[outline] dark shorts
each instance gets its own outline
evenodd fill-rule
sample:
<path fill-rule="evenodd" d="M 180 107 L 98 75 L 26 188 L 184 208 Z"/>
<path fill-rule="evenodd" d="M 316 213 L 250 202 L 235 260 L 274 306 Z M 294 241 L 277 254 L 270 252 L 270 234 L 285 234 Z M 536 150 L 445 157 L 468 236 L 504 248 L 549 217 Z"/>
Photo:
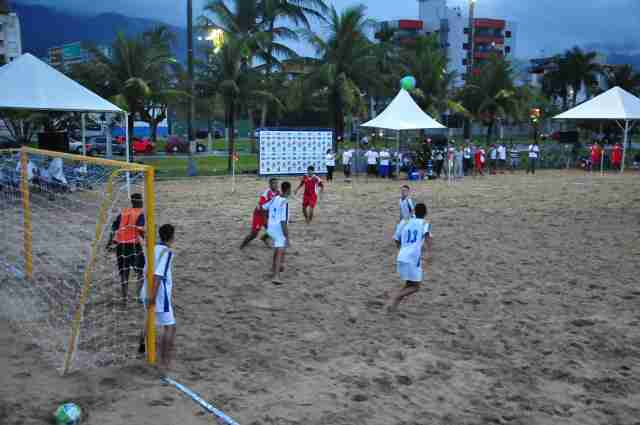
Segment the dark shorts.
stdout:
<path fill-rule="evenodd" d="M 371 175 L 377 175 L 377 165 L 373 164 L 369 164 L 368 167 L 368 174 Z"/>
<path fill-rule="evenodd" d="M 405 283 L 405 287 L 411 287 L 418 288 L 420 287 L 422 283 L 421 282 L 417 282 L 407 281 Z"/>
<path fill-rule="evenodd" d="M 141 244 L 117 244 L 116 252 L 118 268 L 121 271 L 127 270 L 131 268 L 135 268 L 141 270 L 145 268 L 145 257 Z"/>

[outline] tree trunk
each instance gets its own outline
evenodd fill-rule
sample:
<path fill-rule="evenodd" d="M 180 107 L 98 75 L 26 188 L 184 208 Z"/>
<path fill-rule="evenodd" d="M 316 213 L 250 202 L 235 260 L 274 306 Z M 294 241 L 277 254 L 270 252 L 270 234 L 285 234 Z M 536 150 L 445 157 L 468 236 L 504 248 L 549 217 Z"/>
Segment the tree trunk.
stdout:
<path fill-rule="evenodd" d="M 136 114 L 132 113 L 129 115 L 128 124 L 129 146 L 129 156 L 132 160 L 134 155 L 133 145 L 134 129 L 135 119 L 135 115 Z"/>
<path fill-rule="evenodd" d="M 494 123 L 494 120 L 491 120 L 488 124 L 487 128 L 486 139 L 486 143 L 490 143 L 492 139 L 492 135 Z"/>
<path fill-rule="evenodd" d="M 159 123 L 159 121 L 152 119 L 150 123 L 150 139 L 153 144 L 155 144 L 157 140 L 157 131 Z"/>

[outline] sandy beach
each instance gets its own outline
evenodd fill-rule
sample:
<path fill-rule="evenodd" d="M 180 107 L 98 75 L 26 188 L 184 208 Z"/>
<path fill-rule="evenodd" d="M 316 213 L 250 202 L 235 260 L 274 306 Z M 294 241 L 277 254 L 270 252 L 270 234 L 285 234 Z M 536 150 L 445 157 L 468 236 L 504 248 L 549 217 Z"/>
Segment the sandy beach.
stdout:
<path fill-rule="evenodd" d="M 272 252 L 257 240 L 242 253 L 237 247 L 249 230 L 251 212 L 266 181 L 255 177 L 241 177 L 233 195 L 229 179 L 211 177 L 158 183 L 158 224 L 170 222 L 176 225 L 174 290 L 177 318 L 177 365 L 172 375 L 243 425 L 454 425 L 471 424 L 550 425 L 640 425 L 640 288 L 637 277 L 640 254 L 640 177 L 636 174 L 602 176 L 574 171 L 542 171 L 534 177 L 522 174 L 469 178 L 450 186 L 445 181 L 412 183 L 414 200 L 427 202 L 434 240 L 422 290 L 392 314 L 385 312 L 383 291 L 401 284 L 395 270 L 396 250 L 391 238 L 398 218 L 399 182 L 375 180 L 345 183 L 339 175 L 320 200 L 315 222 L 307 227 L 301 213 L 301 197 L 292 199 L 291 245 L 283 286 L 273 286 L 267 278 Z M 188 425 L 214 422 L 194 402 L 161 383 L 157 372 L 138 359 L 110 367 L 77 370 L 61 378 L 38 345 L 0 314 L 0 424 L 47 424 L 56 405 L 71 400 L 83 407 L 86 425 Z"/>

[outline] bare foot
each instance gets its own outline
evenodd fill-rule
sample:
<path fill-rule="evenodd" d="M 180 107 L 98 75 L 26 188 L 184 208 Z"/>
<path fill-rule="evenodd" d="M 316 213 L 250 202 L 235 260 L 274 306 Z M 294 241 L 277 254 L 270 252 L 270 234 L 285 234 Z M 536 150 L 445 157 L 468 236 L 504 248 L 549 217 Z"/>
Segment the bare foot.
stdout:
<path fill-rule="evenodd" d="M 284 283 L 282 279 L 278 277 L 279 278 L 275 278 L 275 276 L 272 280 L 272 284 L 277 285 L 282 285 Z"/>

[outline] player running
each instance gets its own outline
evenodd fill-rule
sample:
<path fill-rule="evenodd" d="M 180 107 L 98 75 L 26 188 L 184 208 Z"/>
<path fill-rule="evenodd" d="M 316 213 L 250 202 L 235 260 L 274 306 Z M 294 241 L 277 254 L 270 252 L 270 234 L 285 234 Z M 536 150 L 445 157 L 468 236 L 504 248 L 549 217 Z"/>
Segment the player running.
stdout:
<path fill-rule="evenodd" d="M 427 240 L 428 252 L 431 253 L 431 224 L 425 221 L 427 213 L 426 204 L 420 203 L 415 206 L 415 218 L 410 219 L 406 225 L 396 233 L 395 240 L 397 245 L 400 250 L 397 259 L 397 270 L 402 280 L 405 281 L 405 285 L 400 289 L 389 292 L 390 300 L 389 311 L 395 311 L 402 300 L 418 291 L 423 279 L 422 259 L 424 251 L 424 242 Z"/>
<path fill-rule="evenodd" d="M 268 212 L 268 221 L 267 232 L 269 236 L 273 241 L 274 253 L 272 266 L 273 278 L 273 284 L 279 285 L 283 283 L 280 277 L 280 273 L 284 271 L 285 257 L 286 249 L 289 245 L 288 223 L 289 219 L 288 198 L 291 192 L 291 184 L 286 181 L 281 184 L 281 193 L 268 202 L 261 207 Z"/>
<path fill-rule="evenodd" d="M 267 228 L 267 216 L 266 211 L 261 207 L 279 195 L 278 186 L 278 178 L 271 178 L 269 181 L 269 188 L 259 197 L 258 205 L 254 210 L 253 215 L 251 233 L 245 238 L 240 247 L 241 250 L 245 248 L 250 242 L 256 238 L 263 227 Z M 269 236 L 267 232 L 260 238 L 268 247 L 268 242 Z"/>
<path fill-rule="evenodd" d="M 307 174 L 303 177 L 298 187 L 296 188 L 295 193 L 297 196 L 298 190 L 304 186 L 303 207 L 303 213 L 307 224 L 309 224 L 313 221 L 314 210 L 317 204 L 318 198 L 318 191 L 324 192 L 324 186 L 320 178 L 314 174 L 314 166 L 308 166 Z"/>

